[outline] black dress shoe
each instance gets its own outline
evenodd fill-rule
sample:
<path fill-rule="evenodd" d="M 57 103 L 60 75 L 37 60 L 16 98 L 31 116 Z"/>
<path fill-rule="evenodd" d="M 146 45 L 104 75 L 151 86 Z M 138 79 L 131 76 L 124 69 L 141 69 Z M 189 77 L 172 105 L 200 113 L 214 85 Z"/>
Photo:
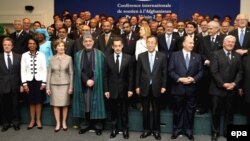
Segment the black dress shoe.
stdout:
<path fill-rule="evenodd" d="M 9 128 L 9 126 L 3 126 L 2 130 L 0 131 L 4 132 L 8 130 Z"/>
<path fill-rule="evenodd" d="M 151 132 L 146 132 L 146 131 L 142 133 L 140 137 L 141 138 L 145 138 L 151 135 Z"/>
<path fill-rule="evenodd" d="M 129 134 L 128 130 L 124 130 L 126 131 L 123 131 L 123 137 L 124 139 L 128 139 L 129 138 Z"/>
<path fill-rule="evenodd" d="M 18 125 L 14 125 L 13 127 L 15 131 L 19 131 L 20 130 L 20 126 Z"/>
<path fill-rule="evenodd" d="M 154 136 L 156 140 L 161 140 L 161 136 L 159 132 L 155 132 L 157 133 L 154 133 Z"/>
<path fill-rule="evenodd" d="M 172 134 L 171 137 L 171 139 L 175 139 L 179 136 L 176 134 Z"/>
<path fill-rule="evenodd" d="M 194 140 L 194 136 L 192 135 L 187 135 L 188 139 L 192 141 Z"/>
<path fill-rule="evenodd" d="M 89 130 L 90 129 L 86 128 L 84 129 L 80 129 L 78 133 L 81 134 L 83 134 Z"/>
<path fill-rule="evenodd" d="M 116 130 L 112 130 L 110 136 L 110 138 L 115 138 L 118 133 L 118 131 Z"/>
<path fill-rule="evenodd" d="M 98 129 L 96 131 L 96 135 L 100 136 L 101 134 L 102 136 L 102 130 Z"/>
<path fill-rule="evenodd" d="M 212 134 L 211 140 L 213 141 L 217 141 L 218 137 L 218 134 L 214 133 L 215 134 Z"/>
<path fill-rule="evenodd" d="M 69 129 L 67 128 L 63 128 L 62 127 L 63 131 L 67 131 Z"/>

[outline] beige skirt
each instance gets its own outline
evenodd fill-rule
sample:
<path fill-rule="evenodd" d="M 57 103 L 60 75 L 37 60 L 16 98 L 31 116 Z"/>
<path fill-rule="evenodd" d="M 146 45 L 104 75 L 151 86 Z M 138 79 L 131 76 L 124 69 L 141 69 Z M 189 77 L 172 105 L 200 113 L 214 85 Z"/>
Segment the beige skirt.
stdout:
<path fill-rule="evenodd" d="M 68 93 L 69 85 L 51 85 L 51 92 L 50 105 L 55 106 L 68 106 L 70 103 L 70 95 Z"/>

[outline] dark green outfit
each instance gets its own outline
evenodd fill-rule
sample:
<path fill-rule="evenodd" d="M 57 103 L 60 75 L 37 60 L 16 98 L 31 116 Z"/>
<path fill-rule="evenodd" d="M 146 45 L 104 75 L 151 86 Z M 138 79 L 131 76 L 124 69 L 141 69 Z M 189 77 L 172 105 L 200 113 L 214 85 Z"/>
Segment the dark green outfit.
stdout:
<path fill-rule="evenodd" d="M 91 91 L 91 95 L 89 100 L 85 99 L 86 98 L 85 94 L 89 94 L 86 89 L 91 89 L 86 86 L 82 80 L 82 76 L 83 70 L 86 65 L 83 65 L 86 60 L 85 59 L 87 58 L 85 54 L 87 53 L 86 50 L 81 50 L 76 53 L 74 57 L 74 86 L 73 101 L 72 105 L 73 111 L 73 117 L 84 118 L 85 118 L 85 123 L 81 123 L 80 129 L 87 128 L 89 128 L 89 123 L 90 122 L 86 123 L 86 120 L 94 120 L 96 121 L 107 118 L 104 100 L 103 81 L 104 58 L 104 54 L 100 51 L 97 49 L 93 49 L 93 56 L 91 60 L 93 64 L 93 74 L 94 86 Z M 95 124 L 95 129 L 102 129 L 102 124 L 98 123 L 99 124 Z M 87 110 L 86 112 L 86 101 L 90 103 L 89 111 Z"/>

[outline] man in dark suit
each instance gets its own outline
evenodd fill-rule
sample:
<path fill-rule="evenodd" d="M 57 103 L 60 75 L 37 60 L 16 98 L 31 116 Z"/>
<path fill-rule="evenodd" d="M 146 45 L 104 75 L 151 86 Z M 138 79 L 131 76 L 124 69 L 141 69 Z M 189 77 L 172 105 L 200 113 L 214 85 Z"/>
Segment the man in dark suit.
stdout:
<path fill-rule="evenodd" d="M 111 104 L 111 113 L 112 127 L 112 131 L 110 135 L 110 138 L 114 138 L 118 133 L 118 117 L 120 117 L 121 122 L 122 126 L 123 136 L 126 140 L 127 139 L 129 138 L 128 127 L 128 97 L 131 97 L 133 94 L 132 90 L 133 88 L 133 63 L 131 63 L 132 59 L 131 56 L 128 55 L 122 52 L 123 45 L 122 40 L 120 37 L 117 37 L 113 38 L 112 48 L 114 49 L 114 54 L 111 55 L 106 58 L 104 78 L 104 81 L 105 95 L 108 100 Z"/>
<path fill-rule="evenodd" d="M 136 78 L 136 93 L 142 97 L 143 113 L 143 125 L 144 131 L 141 135 L 140 138 L 145 138 L 150 135 L 152 131 L 155 138 L 155 139 L 159 140 L 161 139 L 160 130 L 160 113 L 159 102 L 161 94 L 164 94 L 166 90 L 166 81 L 167 75 L 166 77 L 167 66 L 166 57 L 164 53 L 158 52 L 155 49 L 157 45 L 157 38 L 154 36 L 149 36 L 146 42 L 148 50 L 147 52 L 141 53 L 138 57 L 137 67 Z M 150 103 L 152 104 L 153 118 L 153 128 L 150 128 Z"/>
<path fill-rule="evenodd" d="M 67 34 L 68 32 L 67 37 L 73 40 L 75 40 L 75 36 L 74 35 L 76 34 L 77 30 L 75 26 L 73 25 L 72 18 L 70 16 L 66 16 L 64 19 L 64 25 L 65 25 L 67 29 Z"/>
<path fill-rule="evenodd" d="M 30 30 L 31 26 L 31 20 L 28 18 L 23 18 L 23 28 L 24 32 L 28 33 L 30 36 L 34 37 L 35 35 L 34 31 Z"/>
<path fill-rule="evenodd" d="M 195 108 L 195 94 L 197 89 L 197 85 L 201 79 L 203 74 L 202 64 L 202 60 L 200 55 L 193 52 L 194 44 L 192 37 L 186 36 L 183 43 L 183 49 L 180 51 L 172 53 L 169 64 L 168 68 L 169 70 L 169 74 L 172 79 L 171 95 L 173 95 L 174 101 L 173 126 L 173 131 L 171 139 L 175 139 L 181 134 L 185 134 L 189 140 L 194 140 L 193 133 L 194 120 Z"/>
<path fill-rule="evenodd" d="M 99 36 L 98 40 L 97 41 L 97 48 L 102 51 L 105 55 L 105 56 L 109 56 L 109 55 L 113 54 L 112 43 L 113 37 L 116 35 L 111 32 L 111 27 L 112 27 L 110 22 L 108 21 L 104 21 L 102 24 L 102 26 L 103 34 Z"/>
<path fill-rule="evenodd" d="M 238 29 L 236 29 L 229 33 L 229 35 L 232 35 L 236 37 L 236 41 L 234 49 L 236 50 L 236 53 L 240 54 L 242 56 L 246 55 L 248 52 L 250 48 L 250 29 L 247 27 L 248 23 L 248 19 L 247 15 L 243 14 L 239 14 L 238 16 L 237 14 L 236 20 L 238 27 Z"/>
<path fill-rule="evenodd" d="M 128 22 L 124 22 L 123 26 L 124 30 L 124 34 L 121 35 L 121 36 L 123 40 L 124 45 L 123 50 L 123 52 L 132 56 L 136 55 L 135 54 L 136 41 L 139 39 L 139 35 L 135 32 L 133 32 L 131 28 L 131 24 Z"/>
<path fill-rule="evenodd" d="M 14 130 L 16 130 L 16 131 L 20 129 L 19 120 L 19 113 L 18 96 L 20 92 L 22 87 L 21 86 L 20 67 L 21 55 L 12 52 L 13 46 L 13 41 L 11 38 L 7 37 L 3 39 L 3 47 L 4 53 L 0 54 L 0 81 L 1 79 L 0 87 L 1 91 L 0 92 L 0 106 L 1 118 L 3 123 L 3 127 L 1 131 L 3 132 L 7 131 L 10 126 L 11 123 L 13 123 Z"/>
<path fill-rule="evenodd" d="M 67 33 L 67 29 L 66 27 L 62 27 L 58 29 L 58 35 L 59 39 L 63 40 L 66 44 L 66 46 L 65 53 L 73 58 L 74 58 L 74 40 L 71 39 L 67 37 L 68 31 Z"/>
<path fill-rule="evenodd" d="M 101 33 L 101 29 L 99 28 L 98 28 L 97 24 L 98 24 L 97 20 L 94 18 L 93 17 L 90 21 L 89 28 L 90 26 L 90 32 L 92 35 L 92 36 L 94 39 L 96 41 Z"/>
<path fill-rule="evenodd" d="M 131 30 L 134 32 L 139 33 L 140 27 L 138 25 L 138 17 L 136 16 L 131 16 L 130 20 L 131 26 Z"/>
<path fill-rule="evenodd" d="M 203 42 L 201 37 L 197 36 L 197 25 L 193 22 L 189 22 L 186 24 L 186 28 L 185 28 L 187 36 L 191 37 L 194 41 L 194 47 L 192 51 L 199 54 L 201 53 L 203 46 Z M 178 41 L 178 46 L 179 50 L 182 50 L 183 46 L 182 47 L 184 39 L 185 36 L 182 36 Z"/>
<path fill-rule="evenodd" d="M 219 137 L 220 125 L 220 114 L 222 109 L 225 109 L 224 118 L 224 129 L 223 129 L 225 138 L 227 135 L 227 126 L 231 124 L 233 124 L 233 103 L 234 95 L 236 95 L 238 91 L 239 83 L 241 81 L 242 77 L 242 73 L 241 60 L 240 55 L 233 51 L 235 45 L 236 39 L 233 35 L 229 35 L 227 36 L 226 36 L 223 42 L 223 49 L 221 49 L 215 52 L 212 58 L 211 62 L 210 71 L 211 69 L 212 80 L 210 85 L 209 92 L 212 97 L 212 141 L 217 141 L 218 135 Z"/>
<path fill-rule="evenodd" d="M 10 39 L 11 37 L 14 42 L 14 47 L 12 51 L 19 54 L 23 54 L 24 52 L 28 51 L 27 44 L 28 40 L 30 37 L 31 36 L 27 33 L 23 31 L 23 27 L 22 20 L 15 20 L 14 23 L 15 32 L 11 34 L 10 35 Z"/>
<path fill-rule="evenodd" d="M 177 32 L 179 37 L 182 37 L 187 35 L 185 29 L 185 23 L 183 21 L 179 21 L 177 24 L 177 26 L 178 32 Z"/>
<path fill-rule="evenodd" d="M 174 34 L 173 29 L 174 31 L 174 24 L 170 21 L 168 21 L 165 26 L 165 33 L 158 36 L 158 48 L 159 52 L 165 53 L 167 60 L 167 64 L 169 61 L 169 59 L 171 55 L 173 52 L 178 50 L 178 38 L 179 38 L 177 34 Z M 161 108 L 163 108 L 164 109 L 168 104 L 171 108 L 173 104 L 170 95 L 162 95 L 161 102 Z M 170 77 L 167 76 L 167 93 L 170 93 L 170 89 L 171 81 Z M 167 75 L 169 74 L 168 72 Z"/>
<path fill-rule="evenodd" d="M 229 35 L 232 35 L 236 37 L 236 41 L 234 49 L 236 53 L 238 53 L 241 57 L 243 61 L 248 54 L 249 54 L 250 48 L 250 29 L 248 26 L 248 20 L 249 20 L 247 15 L 243 14 L 238 14 L 236 18 L 236 22 L 238 26 L 238 28 L 230 32 Z M 240 113 L 244 113 L 246 105 L 245 105 L 243 97 L 240 97 L 238 96 L 234 98 L 235 104 L 238 107 L 235 112 Z M 248 112 L 248 110 L 245 111 Z"/>

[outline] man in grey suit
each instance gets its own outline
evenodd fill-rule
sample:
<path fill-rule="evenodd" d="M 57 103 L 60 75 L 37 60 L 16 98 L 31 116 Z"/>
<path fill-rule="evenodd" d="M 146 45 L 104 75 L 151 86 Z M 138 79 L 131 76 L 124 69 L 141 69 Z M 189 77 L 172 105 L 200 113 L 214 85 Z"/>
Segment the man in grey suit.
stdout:
<path fill-rule="evenodd" d="M 122 129 L 124 138 L 127 139 L 129 138 L 128 127 L 128 98 L 132 96 L 133 94 L 133 68 L 132 57 L 122 52 L 123 47 L 122 38 L 118 37 L 114 37 L 116 38 L 113 38 L 112 48 L 114 49 L 114 54 L 111 55 L 106 57 L 106 62 L 104 66 L 105 66 L 104 81 L 105 95 L 111 105 L 111 113 L 112 127 L 112 131 L 110 135 L 110 138 L 114 138 L 118 133 L 118 120 L 121 120 Z"/>
<path fill-rule="evenodd" d="M 1 88 L 0 95 L 0 106 L 1 118 L 3 123 L 3 127 L 1 131 L 3 132 L 7 131 L 10 126 L 11 121 L 13 124 L 14 130 L 17 130 L 16 131 L 20 129 L 19 122 L 19 114 L 18 97 L 19 93 L 23 90 L 21 86 L 20 67 L 21 55 L 12 52 L 12 50 L 14 46 L 13 41 L 11 38 L 7 37 L 3 39 L 3 47 L 4 53 L 0 54 L 0 90 Z"/>
<path fill-rule="evenodd" d="M 166 77 L 167 66 L 166 57 L 164 53 L 158 52 L 155 49 L 157 45 L 157 38 L 154 36 L 149 36 L 146 42 L 148 50 L 149 51 L 139 54 L 138 59 L 136 77 L 136 93 L 142 97 L 143 109 L 143 125 L 144 131 L 141 135 L 140 138 L 145 138 L 150 135 L 152 131 L 155 138 L 155 139 L 159 140 L 161 139 L 160 130 L 160 111 L 159 102 L 161 94 L 164 94 L 166 90 L 166 84 L 167 75 Z M 152 104 L 153 118 L 153 127 L 151 130 L 150 125 L 150 110 L 149 112 L 150 103 Z"/>

